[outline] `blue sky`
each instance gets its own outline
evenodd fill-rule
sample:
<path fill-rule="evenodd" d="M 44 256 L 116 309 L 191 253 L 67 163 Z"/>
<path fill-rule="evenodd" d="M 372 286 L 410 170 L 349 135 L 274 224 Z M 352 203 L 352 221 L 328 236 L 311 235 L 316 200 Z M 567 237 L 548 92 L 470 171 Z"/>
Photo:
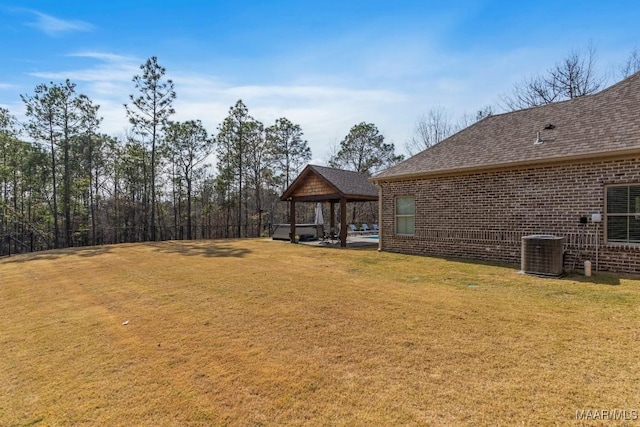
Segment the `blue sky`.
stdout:
<path fill-rule="evenodd" d="M 36 84 L 69 79 L 77 84 L 77 90 L 101 105 L 102 131 L 117 136 L 123 134 L 128 126 L 123 105 L 134 91 L 131 80 L 147 57 L 156 56 L 176 85 L 176 120 L 201 119 L 212 133 L 238 98 L 243 100 L 254 117 L 269 126 L 282 115 L 301 125 L 317 163 L 326 161 L 331 147 L 342 139 L 353 125 L 363 121 L 374 123 L 400 153 L 413 131 L 416 120 L 431 108 L 444 107 L 453 119 L 491 104 L 498 113 L 500 97 L 525 77 L 545 71 L 574 49 L 583 50 L 591 43 L 597 52 L 598 65 L 612 83 L 620 79 L 619 69 L 634 48 L 640 48 L 640 2 L 632 1 L 383 1 L 146 1 L 0 1 L 0 104 L 22 119 L 24 111 L 19 95 L 32 94 Z"/>

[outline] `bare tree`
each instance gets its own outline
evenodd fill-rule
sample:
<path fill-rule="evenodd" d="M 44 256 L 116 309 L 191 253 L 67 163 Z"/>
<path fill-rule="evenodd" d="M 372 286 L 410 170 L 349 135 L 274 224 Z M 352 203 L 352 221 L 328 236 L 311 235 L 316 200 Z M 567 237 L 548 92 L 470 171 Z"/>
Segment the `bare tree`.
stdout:
<path fill-rule="evenodd" d="M 626 78 L 639 71 L 640 71 L 640 53 L 637 46 L 631 51 L 627 60 L 620 70 L 623 78 Z"/>
<path fill-rule="evenodd" d="M 511 93 L 501 97 L 506 110 L 514 110 L 533 107 L 574 98 L 594 93 L 600 90 L 605 84 L 605 77 L 596 70 L 596 56 L 595 49 L 591 45 L 583 52 L 573 50 L 566 58 L 555 64 L 546 74 L 526 78 L 520 83 L 516 84 Z"/>
<path fill-rule="evenodd" d="M 475 115 L 464 113 L 458 121 L 456 125 L 456 132 L 463 129 L 468 127 L 473 124 L 480 121 L 489 116 L 493 115 L 493 106 L 487 105 L 476 111 Z"/>
<path fill-rule="evenodd" d="M 419 117 L 416 123 L 413 134 L 405 144 L 405 148 L 409 155 L 414 155 L 438 143 L 455 132 L 457 128 L 451 120 L 451 116 L 444 107 L 437 107 L 429 110 L 426 114 Z"/>

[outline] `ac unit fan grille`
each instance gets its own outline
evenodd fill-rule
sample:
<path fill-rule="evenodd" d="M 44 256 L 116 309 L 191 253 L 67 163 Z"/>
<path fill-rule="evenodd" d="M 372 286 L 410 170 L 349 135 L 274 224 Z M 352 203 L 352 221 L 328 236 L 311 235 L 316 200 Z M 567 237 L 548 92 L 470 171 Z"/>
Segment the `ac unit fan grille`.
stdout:
<path fill-rule="evenodd" d="M 559 276 L 564 273 L 563 256 L 563 246 L 565 238 L 549 235 L 533 235 L 522 237 L 522 251 L 521 268 L 523 272 L 530 274 L 546 276 Z"/>

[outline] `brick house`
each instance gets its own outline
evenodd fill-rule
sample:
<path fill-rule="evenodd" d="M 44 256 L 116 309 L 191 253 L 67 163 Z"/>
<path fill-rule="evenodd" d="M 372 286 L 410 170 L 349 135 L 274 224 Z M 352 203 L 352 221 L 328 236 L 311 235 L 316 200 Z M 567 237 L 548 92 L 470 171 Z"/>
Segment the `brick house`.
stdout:
<path fill-rule="evenodd" d="M 538 107 L 487 117 L 436 145 L 376 175 L 371 179 L 379 188 L 380 250 L 515 263 L 520 263 L 522 236 L 535 234 L 548 234 L 566 237 L 564 248 L 564 269 L 579 268 L 586 259 L 598 264 L 599 270 L 640 273 L 640 72 L 596 94 Z"/>

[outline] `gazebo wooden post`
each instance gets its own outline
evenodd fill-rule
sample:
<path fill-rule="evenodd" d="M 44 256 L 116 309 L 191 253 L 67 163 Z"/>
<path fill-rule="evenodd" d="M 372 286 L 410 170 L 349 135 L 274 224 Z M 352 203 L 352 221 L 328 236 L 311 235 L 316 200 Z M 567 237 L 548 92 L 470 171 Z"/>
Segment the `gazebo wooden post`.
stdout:
<path fill-rule="evenodd" d="M 378 251 L 382 251 L 383 245 L 383 241 L 382 218 L 382 200 L 383 202 L 382 188 L 380 185 L 378 188 L 378 227 L 379 227 L 378 234 Z"/>
<path fill-rule="evenodd" d="M 347 219 L 346 198 L 341 196 L 340 203 L 340 235 L 341 247 L 345 247 L 347 246 L 346 242 L 347 238 L 347 230 L 346 217 Z"/>
<path fill-rule="evenodd" d="M 295 205 L 295 201 L 292 197 L 290 204 L 290 242 L 292 243 L 296 243 L 295 239 L 296 225 Z"/>
<path fill-rule="evenodd" d="M 330 231 L 335 232 L 335 203 L 334 201 L 330 201 Z"/>

